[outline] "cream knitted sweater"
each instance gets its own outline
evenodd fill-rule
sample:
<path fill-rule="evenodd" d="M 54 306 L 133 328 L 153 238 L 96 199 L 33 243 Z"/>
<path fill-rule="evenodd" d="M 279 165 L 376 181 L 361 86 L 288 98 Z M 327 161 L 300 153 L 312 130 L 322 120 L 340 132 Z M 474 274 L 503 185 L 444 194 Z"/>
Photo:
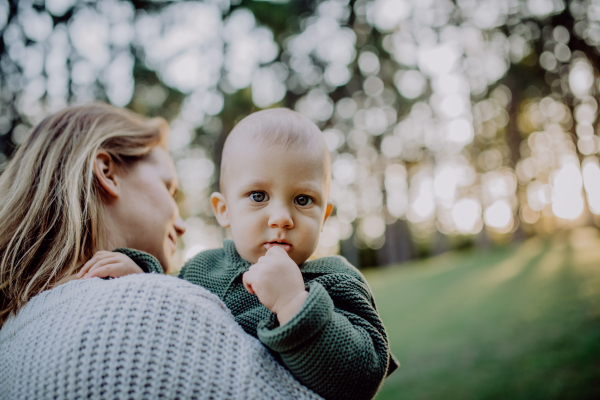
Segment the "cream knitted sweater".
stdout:
<path fill-rule="evenodd" d="M 313 399 L 320 398 L 294 380 L 290 373 L 277 363 L 259 341 L 244 332 L 221 301 L 203 288 L 173 277 L 145 274 L 105 281 L 97 278 L 81 281 L 73 281 L 42 293 L 30 300 L 17 315 L 10 318 L 0 330 L 0 399 L 74 399 L 78 398 L 109 399 Z"/>

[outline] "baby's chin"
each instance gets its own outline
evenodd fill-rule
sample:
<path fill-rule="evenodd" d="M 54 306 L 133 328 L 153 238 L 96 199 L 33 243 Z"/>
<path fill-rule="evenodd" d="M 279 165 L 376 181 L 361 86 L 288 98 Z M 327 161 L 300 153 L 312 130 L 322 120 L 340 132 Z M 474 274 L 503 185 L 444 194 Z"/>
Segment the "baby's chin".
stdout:
<path fill-rule="evenodd" d="M 254 252 L 245 252 L 237 247 L 237 251 L 241 258 L 251 264 L 253 264 L 257 263 L 259 258 L 263 256 L 266 252 L 262 254 L 258 253 L 254 255 Z"/>

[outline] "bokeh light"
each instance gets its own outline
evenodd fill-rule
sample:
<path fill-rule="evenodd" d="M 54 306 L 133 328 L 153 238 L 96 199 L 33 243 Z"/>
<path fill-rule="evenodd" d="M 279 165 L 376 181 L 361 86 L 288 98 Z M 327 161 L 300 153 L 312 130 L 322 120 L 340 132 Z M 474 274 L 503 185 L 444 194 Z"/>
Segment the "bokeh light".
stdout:
<path fill-rule="evenodd" d="M 552 209 L 557 217 L 567 219 L 575 219 L 580 215 L 584 208 L 584 204 L 582 195 L 583 181 L 580 171 L 576 164 L 572 163 L 568 163 L 558 171 L 554 179 L 554 185 L 552 197 Z"/>
<path fill-rule="evenodd" d="M 0 28 L 5 47 L 0 59 L 0 169 L 33 125 L 65 105 L 98 99 L 142 113 L 167 117 L 171 126 L 170 146 L 182 184 L 181 210 L 193 227 L 184 238 L 181 260 L 200 249 L 216 246 L 228 233 L 217 229 L 207 198 L 217 188 L 219 153 L 224 139 L 235 123 L 253 110 L 276 106 L 291 107 L 314 121 L 323 131 L 332 159 L 331 199 L 336 209 L 323 231 L 317 254 L 334 254 L 350 247 L 377 249 L 394 244 L 385 239 L 399 229 L 408 229 L 407 239 L 430 248 L 437 234 L 509 236 L 519 228 L 530 234 L 550 232 L 563 222 L 588 223 L 586 209 L 598 216 L 600 207 L 598 188 L 600 137 L 597 133 L 599 74 L 591 53 L 600 43 L 600 17 L 591 1 L 564 2 L 549 0 L 522 0 L 511 3 L 491 1 L 403 0 L 322 0 L 297 6 L 304 11 L 285 22 L 238 0 L 209 0 L 201 2 L 133 2 L 118 0 L 48 0 L 44 2 L 21 1 L 15 8 L 0 0 Z M 553 24 L 554 15 L 569 16 L 574 23 Z M 285 1 L 269 5 L 293 14 Z"/>

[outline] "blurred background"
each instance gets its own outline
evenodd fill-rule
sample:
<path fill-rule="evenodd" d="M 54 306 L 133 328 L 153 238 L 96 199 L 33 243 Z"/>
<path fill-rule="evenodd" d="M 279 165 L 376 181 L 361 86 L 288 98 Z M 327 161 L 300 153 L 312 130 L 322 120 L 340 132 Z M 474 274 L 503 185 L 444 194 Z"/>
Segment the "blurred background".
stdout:
<path fill-rule="evenodd" d="M 178 265 L 204 249 L 219 247 L 228 234 L 216 225 L 207 197 L 218 187 L 220 155 L 225 138 L 236 122 L 253 111 L 284 105 L 310 117 L 323 131 L 333 159 L 331 199 L 336 208 L 324 228 L 315 257 L 340 253 L 364 271 L 374 291 L 401 369 L 387 380 L 379 397 L 405 399 L 600 398 L 600 185 L 598 111 L 600 52 L 600 0 L 215 0 L 193 1 L 41 0 L 0 1 L 0 171 L 32 126 L 66 105 L 98 100 L 129 108 L 144 115 L 166 117 L 171 127 L 171 150 L 179 174 L 181 191 L 177 201 L 188 228 L 177 253 Z"/>

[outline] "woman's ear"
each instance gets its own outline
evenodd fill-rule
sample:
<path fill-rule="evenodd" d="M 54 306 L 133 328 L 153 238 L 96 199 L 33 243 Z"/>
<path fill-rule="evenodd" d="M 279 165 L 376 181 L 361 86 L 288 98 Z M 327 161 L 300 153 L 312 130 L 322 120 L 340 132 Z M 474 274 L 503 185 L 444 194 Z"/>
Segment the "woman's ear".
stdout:
<path fill-rule="evenodd" d="M 229 218 L 225 198 L 222 193 L 217 192 L 213 192 L 210 199 L 213 211 L 218 222 L 224 229 L 230 226 Z"/>
<path fill-rule="evenodd" d="M 111 156 L 104 150 L 97 150 L 93 164 L 93 171 L 103 191 L 110 196 L 115 198 L 119 197 L 120 192 L 117 183 L 116 175 L 117 173 L 117 166 Z"/>

